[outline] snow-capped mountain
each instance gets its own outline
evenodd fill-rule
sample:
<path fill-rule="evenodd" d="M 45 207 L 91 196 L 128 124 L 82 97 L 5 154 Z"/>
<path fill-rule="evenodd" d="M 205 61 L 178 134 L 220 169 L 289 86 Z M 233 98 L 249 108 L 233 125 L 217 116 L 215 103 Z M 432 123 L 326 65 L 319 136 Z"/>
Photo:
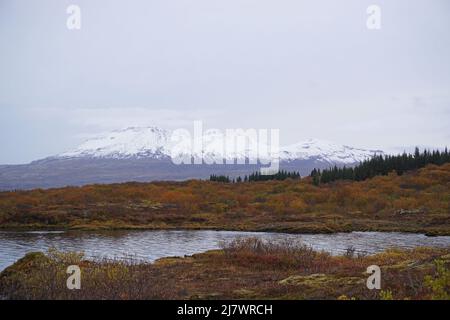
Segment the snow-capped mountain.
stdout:
<path fill-rule="evenodd" d="M 297 160 L 316 159 L 328 162 L 331 164 L 354 164 L 377 155 L 383 154 L 383 151 L 379 150 L 373 150 L 359 149 L 344 145 L 338 145 L 329 141 L 314 139 L 310 139 L 305 141 L 290 145 L 282 149 L 280 156 L 281 159 L 287 161 Z"/>
<path fill-rule="evenodd" d="M 246 158 L 253 159 L 258 158 L 258 141 L 251 137 L 240 135 L 244 139 L 251 139 L 247 144 L 232 143 L 233 136 L 229 136 L 218 130 L 206 130 L 203 134 L 201 149 L 196 148 L 190 136 L 173 136 L 171 132 L 157 127 L 132 127 L 121 130 L 113 131 L 88 140 L 75 149 L 58 155 L 59 158 L 75 158 L 84 157 L 117 159 L 144 158 L 148 157 L 157 159 L 167 157 L 178 156 L 182 154 L 187 154 L 197 157 L 216 159 L 233 159 Z M 273 158 L 279 156 L 280 160 L 289 162 L 297 160 L 316 160 L 339 165 L 343 164 L 348 165 L 357 163 L 378 154 L 382 154 L 382 150 L 371 150 L 359 149 L 343 145 L 338 145 L 328 141 L 312 139 L 301 142 L 284 147 L 280 147 L 278 152 L 273 154 Z M 226 152 L 226 148 L 233 144 L 233 150 Z M 270 144 L 265 147 L 270 151 Z"/>
<path fill-rule="evenodd" d="M 259 170 L 266 165 L 254 161 L 255 159 L 267 161 L 267 154 L 260 155 L 261 146 L 255 136 L 251 136 L 247 143 L 237 142 L 236 137 L 228 135 L 218 130 L 205 130 L 200 139 L 194 139 L 186 132 L 172 132 L 156 127 L 132 127 L 103 134 L 88 140 L 73 150 L 24 165 L 10 165 L 0 166 L 0 190 L 44 188 L 101 183 L 115 183 L 131 181 L 138 181 L 203 179 L 212 174 L 223 174 L 232 177 L 245 175 Z M 281 169 L 298 171 L 305 177 L 315 168 L 327 168 L 333 165 L 342 166 L 351 166 L 382 151 L 376 150 L 367 150 L 354 148 L 316 139 L 311 139 L 281 148 L 269 157 L 273 160 L 279 157 Z M 189 161 L 179 164 L 173 162 L 174 157 L 182 157 Z M 201 159 L 192 166 L 191 159 Z M 233 149 L 229 147 L 233 139 L 235 143 Z M 230 164 L 229 159 L 237 161 Z"/>
<path fill-rule="evenodd" d="M 152 157 L 160 157 L 166 155 L 171 151 L 168 147 L 170 139 L 169 131 L 155 127 L 146 127 L 142 128 L 134 127 L 130 127 L 122 130 L 117 130 L 89 139 L 73 150 L 57 155 L 57 157 L 64 158 L 86 157 L 105 158 L 111 158 Z"/>

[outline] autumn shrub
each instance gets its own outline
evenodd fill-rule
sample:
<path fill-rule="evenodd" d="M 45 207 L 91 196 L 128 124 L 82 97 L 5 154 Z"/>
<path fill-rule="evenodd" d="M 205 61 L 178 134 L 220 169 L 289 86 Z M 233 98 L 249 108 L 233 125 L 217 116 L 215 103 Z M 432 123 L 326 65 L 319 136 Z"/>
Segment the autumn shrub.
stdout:
<path fill-rule="evenodd" d="M 230 242 L 226 242 L 222 243 L 222 248 L 225 252 L 225 256 L 233 262 L 242 265 L 252 265 L 259 268 L 266 268 L 268 267 L 286 269 L 295 268 L 299 270 L 316 270 L 320 269 L 321 265 L 320 261 L 326 260 L 331 256 L 327 253 L 314 251 L 311 247 L 307 246 L 300 242 L 294 240 L 286 239 L 281 241 L 263 240 L 259 238 L 238 238 Z"/>
<path fill-rule="evenodd" d="M 435 266 L 436 270 L 435 272 L 435 276 L 427 275 L 425 278 L 425 283 L 427 287 L 431 289 L 431 298 L 437 300 L 450 300 L 450 271 L 446 265 L 445 261 L 441 260 L 435 260 Z"/>
<path fill-rule="evenodd" d="M 318 186 L 313 185 L 311 179 L 276 181 L 231 183 L 227 184 L 196 180 L 177 182 L 127 183 L 26 191 L 0 192 L 0 228 L 67 228 L 113 227 L 160 228 L 216 228 L 246 230 L 287 230 L 291 232 L 368 231 L 393 231 L 426 232 L 430 234 L 449 234 L 450 186 L 450 164 L 439 166 L 430 166 L 398 176 L 394 174 L 374 178 L 359 182 L 339 181 Z M 426 212 L 420 216 L 404 215 L 400 218 L 394 213 L 402 209 Z M 194 217 L 203 213 L 207 218 L 200 221 Z M 233 212 L 240 212 L 242 220 L 237 219 Z M 338 219 L 329 219 L 329 213 L 336 215 Z"/>
<path fill-rule="evenodd" d="M 95 258 L 89 261 L 84 260 L 84 253 L 70 252 L 60 252 L 51 248 L 45 255 L 41 253 L 30 253 L 13 265 L 2 272 L 0 279 L 0 295 L 7 299 L 48 299 L 52 300 L 67 299 L 106 299 L 110 300 L 125 299 L 166 299 L 173 298 L 173 292 L 167 286 L 167 280 L 158 276 L 158 271 L 152 265 L 135 259 L 131 257 L 125 260 Z M 81 270 L 81 289 L 69 290 L 66 283 L 68 278 L 67 269 L 69 265 L 78 265 Z"/>
<path fill-rule="evenodd" d="M 308 207 L 304 201 L 300 198 L 293 200 L 289 203 L 290 210 L 291 208 L 294 212 L 301 213 L 306 212 L 308 208 Z"/>

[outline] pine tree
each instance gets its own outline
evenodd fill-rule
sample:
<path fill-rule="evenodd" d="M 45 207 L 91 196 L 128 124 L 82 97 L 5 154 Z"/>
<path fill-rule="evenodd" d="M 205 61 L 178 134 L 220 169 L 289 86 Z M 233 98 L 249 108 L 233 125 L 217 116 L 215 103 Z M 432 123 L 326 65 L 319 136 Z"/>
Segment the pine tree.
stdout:
<path fill-rule="evenodd" d="M 421 153 L 419 148 L 415 148 L 414 155 L 405 153 L 395 156 L 388 156 L 376 155 L 372 158 L 364 161 L 353 168 L 344 166 L 345 167 L 339 168 L 336 166 L 326 169 L 321 172 L 315 169 L 313 169 L 310 175 L 313 177 L 313 183 L 325 183 L 337 180 L 353 180 L 360 181 L 379 175 L 386 175 L 393 171 L 400 175 L 407 171 L 421 168 L 429 164 L 441 165 L 450 162 L 450 156 L 447 148 L 442 152 L 438 150 L 425 150 Z M 314 179 L 315 175 L 320 177 Z"/>

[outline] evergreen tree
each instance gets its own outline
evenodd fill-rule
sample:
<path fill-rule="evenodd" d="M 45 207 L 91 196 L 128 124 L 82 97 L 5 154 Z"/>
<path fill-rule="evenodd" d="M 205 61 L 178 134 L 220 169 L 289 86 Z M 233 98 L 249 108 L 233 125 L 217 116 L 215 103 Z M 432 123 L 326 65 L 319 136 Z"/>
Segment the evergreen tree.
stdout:
<path fill-rule="evenodd" d="M 345 167 L 339 168 L 336 166 L 322 171 L 315 169 L 312 170 L 311 175 L 314 184 L 325 183 L 338 180 L 351 180 L 360 181 L 379 175 L 386 175 L 393 171 L 400 175 L 407 171 L 421 168 L 429 164 L 441 165 L 450 162 L 450 157 L 447 146 L 443 152 L 436 150 L 424 150 L 422 153 L 416 146 L 414 154 L 407 154 L 405 151 L 402 155 L 392 156 L 388 155 L 384 156 L 380 155 L 376 155 L 370 159 L 364 161 L 354 167 Z"/>

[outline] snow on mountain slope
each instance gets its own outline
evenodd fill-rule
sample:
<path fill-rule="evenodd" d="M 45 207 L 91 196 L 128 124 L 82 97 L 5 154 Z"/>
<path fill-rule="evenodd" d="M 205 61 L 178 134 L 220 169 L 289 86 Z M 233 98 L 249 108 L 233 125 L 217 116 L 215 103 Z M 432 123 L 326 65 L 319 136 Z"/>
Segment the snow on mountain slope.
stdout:
<path fill-rule="evenodd" d="M 138 158 L 151 157 L 156 158 L 165 157 L 169 157 L 173 155 L 186 154 L 212 159 L 219 158 L 257 158 L 257 142 L 253 138 L 251 143 L 249 143 L 250 147 L 245 144 L 235 143 L 235 149 L 231 152 L 225 153 L 225 146 L 230 144 L 233 137 L 225 136 L 222 131 L 213 129 L 204 131 L 203 136 L 202 148 L 196 151 L 196 145 L 190 136 L 176 135 L 178 139 L 172 140 L 172 133 L 166 130 L 155 127 L 148 127 L 142 128 L 134 127 L 130 127 L 125 129 L 113 131 L 88 140 L 75 149 L 55 156 L 58 158 L 75 158 L 82 157 L 105 158 Z M 254 149 L 250 146 L 256 146 Z"/>
<path fill-rule="evenodd" d="M 281 149 L 280 158 L 285 161 L 290 161 L 300 159 L 309 159 L 313 158 L 332 163 L 350 164 L 362 161 L 375 155 L 383 154 L 382 150 L 368 150 L 355 148 L 343 145 L 338 145 L 328 141 L 315 139 L 309 139 L 309 140 L 290 145 Z"/>
<path fill-rule="evenodd" d="M 237 143 L 234 151 L 225 153 L 225 147 L 231 138 L 224 135 L 222 131 L 216 130 L 206 130 L 203 134 L 203 148 L 199 150 L 193 150 L 194 143 L 187 137 L 180 136 L 176 143 L 171 138 L 171 132 L 157 127 L 131 127 L 121 130 L 117 130 L 86 141 L 74 150 L 60 154 L 56 158 L 77 158 L 81 157 L 104 158 L 143 158 L 147 157 L 156 158 L 169 157 L 175 154 L 191 154 L 195 156 L 200 156 L 204 159 L 227 159 L 234 158 L 243 159 L 247 158 L 254 159 L 258 155 L 255 141 L 246 145 Z M 327 141 L 315 139 L 310 139 L 305 141 L 284 147 L 280 147 L 279 155 L 281 161 L 291 162 L 297 160 L 315 160 L 335 164 L 353 164 L 383 152 L 379 150 L 371 150 L 359 149 L 337 144 Z"/>
<path fill-rule="evenodd" d="M 125 158 L 150 156 L 157 157 L 168 154 L 167 146 L 170 136 L 168 131 L 155 127 L 147 127 L 143 128 L 131 127 L 121 130 L 116 130 L 89 140 L 88 140 L 75 149 L 58 155 L 58 157 L 70 158 L 71 157 L 88 157 L 111 158 Z"/>

